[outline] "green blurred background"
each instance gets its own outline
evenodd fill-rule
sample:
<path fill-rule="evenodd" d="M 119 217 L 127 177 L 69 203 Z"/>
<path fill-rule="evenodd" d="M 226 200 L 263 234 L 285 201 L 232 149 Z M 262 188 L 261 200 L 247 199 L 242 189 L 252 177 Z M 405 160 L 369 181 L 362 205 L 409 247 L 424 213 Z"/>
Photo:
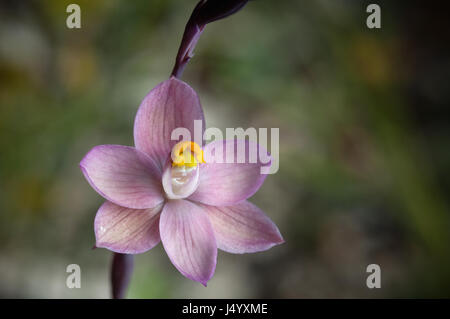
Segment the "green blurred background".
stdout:
<path fill-rule="evenodd" d="M 450 297 L 449 203 L 450 175 L 449 77 L 450 66 L 447 10 L 438 2 L 423 7 L 424 1 L 375 1 L 382 7 L 382 29 L 372 31 L 365 26 L 369 1 L 331 0 L 255 0 L 233 17 L 208 25 L 182 78 L 200 94 L 208 127 L 280 127 L 280 171 L 268 177 L 260 191 L 251 199 L 277 223 L 287 243 L 262 253 L 241 255 L 219 252 L 216 273 L 206 288 L 181 276 L 171 264 L 161 245 L 136 257 L 136 267 L 128 296 L 134 298 L 306 298 Z M 109 298 L 109 266 L 112 254 L 104 249 L 90 249 L 94 245 L 93 218 L 102 200 L 84 179 L 77 165 L 89 148 L 99 144 L 133 144 L 132 130 L 135 112 L 146 93 L 170 74 L 185 24 L 197 0 L 80 0 L 0 1 L 0 297 L 47 298 Z M 66 6 L 72 2 L 82 6 L 82 29 L 66 28 Z M 382 289 L 366 288 L 366 265 L 374 263 L 381 265 Z M 82 272 L 81 290 L 66 288 L 67 264 L 80 264 Z"/>

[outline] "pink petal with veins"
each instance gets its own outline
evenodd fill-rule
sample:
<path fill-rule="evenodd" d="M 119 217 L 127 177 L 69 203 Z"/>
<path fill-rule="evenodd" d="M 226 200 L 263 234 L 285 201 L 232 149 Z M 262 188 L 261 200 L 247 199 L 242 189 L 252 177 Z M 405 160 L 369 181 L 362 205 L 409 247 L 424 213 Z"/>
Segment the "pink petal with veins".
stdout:
<path fill-rule="evenodd" d="M 263 183 L 267 175 L 261 173 L 261 167 L 266 166 L 270 166 L 270 162 L 266 164 L 262 163 L 259 159 L 259 152 L 264 153 L 270 160 L 270 156 L 256 143 L 243 140 L 230 140 L 226 141 L 215 141 L 205 146 L 204 153 L 213 155 L 211 157 L 205 156 L 206 164 L 200 164 L 200 176 L 198 188 L 189 198 L 189 199 L 213 206 L 221 206 L 232 205 L 251 197 L 260 187 Z M 231 158 L 234 163 L 226 163 L 227 154 L 232 154 Z M 243 147 L 244 153 L 238 151 L 238 145 L 240 142 Z M 229 147 L 234 148 L 234 154 L 226 151 Z M 238 162 L 239 156 L 242 163 Z M 252 150 L 252 156 L 249 155 Z"/>
<path fill-rule="evenodd" d="M 201 283 L 205 286 L 213 275 L 216 267 L 217 251 L 216 241 L 214 235 L 213 229 L 206 213 L 202 208 L 191 202 L 184 200 L 173 200 L 166 203 L 160 217 L 160 230 L 161 240 L 166 251 L 173 265 L 185 276 L 190 279 Z"/>
<path fill-rule="evenodd" d="M 137 209 L 142 209 L 155 207 L 163 201 L 163 192 L 161 184 L 161 171 L 155 162 L 147 155 L 139 151 L 132 147 L 117 145 L 101 145 L 93 148 L 83 159 L 80 163 L 80 167 L 86 178 L 93 188 L 106 199 L 120 206 Z"/>
<path fill-rule="evenodd" d="M 202 129 L 200 138 L 202 137 L 205 125 L 203 111 L 197 94 L 189 85 L 173 77 L 163 82 L 149 92 L 142 102 L 136 116 L 134 126 L 134 137 L 136 148 L 146 153 L 153 158 L 157 159 L 162 170 L 169 156 L 173 146 L 183 139 L 171 140 L 172 131 L 176 128 L 185 128 L 190 132 L 191 136 L 190 140 L 194 140 L 194 120 L 198 120 L 202 121 Z"/>
<path fill-rule="evenodd" d="M 283 243 L 284 241 L 276 225 L 258 207 L 247 201 L 244 201 L 236 205 L 220 207 L 201 205 L 205 209 L 212 224 L 217 242 L 218 248 L 227 252 L 237 254 L 258 252 L 267 250 L 276 245 Z"/>
<path fill-rule="evenodd" d="M 142 253 L 151 249 L 158 244 L 160 240 L 159 229 L 159 218 L 162 208 L 162 204 L 150 209 L 139 210 L 122 207 L 107 201 L 101 206 L 96 215 L 94 225 L 96 240 L 96 247 L 106 248 L 115 252 L 127 254 L 137 254 Z"/>

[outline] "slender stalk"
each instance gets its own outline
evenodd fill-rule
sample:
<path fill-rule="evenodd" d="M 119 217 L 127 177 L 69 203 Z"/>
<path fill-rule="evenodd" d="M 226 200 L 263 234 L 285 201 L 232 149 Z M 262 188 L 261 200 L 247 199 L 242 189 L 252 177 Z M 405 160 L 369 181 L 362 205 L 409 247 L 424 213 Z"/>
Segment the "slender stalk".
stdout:
<path fill-rule="evenodd" d="M 199 26 L 195 24 L 189 24 L 189 22 L 186 26 L 182 41 L 180 45 L 175 64 L 173 69 L 171 75 L 175 77 L 180 78 L 183 72 L 185 67 L 189 61 L 193 56 L 193 51 L 199 38 L 203 31 L 204 26 Z"/>
<path fill-rule="evenodd" d="M 114 252 L 111 269 L 112 299 L 122 299 L 125 297 L 127 289 L 129 285 L 134 267 L 134 255 L 115 253 Z"/>

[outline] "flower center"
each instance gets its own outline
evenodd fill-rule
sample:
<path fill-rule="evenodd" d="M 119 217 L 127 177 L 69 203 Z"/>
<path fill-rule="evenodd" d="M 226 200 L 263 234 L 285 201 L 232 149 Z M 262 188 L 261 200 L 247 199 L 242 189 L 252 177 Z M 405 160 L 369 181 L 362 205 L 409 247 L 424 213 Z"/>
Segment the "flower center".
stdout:
<path fill-rule="evenodd" d="M 192 194 L 197 189 L 199 177 L 199 164 L 205 163 L 203 156 L 203 152 L 200 146 L 194 142 L 188 141 L 183 141 L 176 144 L 173 148 L 171 154 L 171 161 L 166 165 L 162 179 L 163 186 L 167 196 L 170 199 L 180 199 L 185 198 Z"/>
<path fill-rule="evenodd" d="M 173 148 L 171 154 L 172 162 L 172 166 L 184 166 L 191 167 L 196 166 L 200 163 L 205 163 L 203 156 L 203 152 L 199 145 L 194 142 L 190 141 L 183 141 L 176 144 Z"/>

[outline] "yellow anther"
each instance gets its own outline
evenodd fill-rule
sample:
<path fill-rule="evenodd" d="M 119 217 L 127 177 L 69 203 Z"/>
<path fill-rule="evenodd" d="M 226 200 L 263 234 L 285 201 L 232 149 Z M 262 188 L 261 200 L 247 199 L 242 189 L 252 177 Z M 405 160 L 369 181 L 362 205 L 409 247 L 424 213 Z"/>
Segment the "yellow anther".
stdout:
<path fill-rule="evenodd" d="M 176 144 L 173 148 L 171 153 L 172 161 L 172 166 L 186 166 L 191 167 L 196 165 L 200 163 L 205 163 L 203 156 L 203 152 L 200 146 L 194 142 L 190 141 L 183 141 Z"/>

